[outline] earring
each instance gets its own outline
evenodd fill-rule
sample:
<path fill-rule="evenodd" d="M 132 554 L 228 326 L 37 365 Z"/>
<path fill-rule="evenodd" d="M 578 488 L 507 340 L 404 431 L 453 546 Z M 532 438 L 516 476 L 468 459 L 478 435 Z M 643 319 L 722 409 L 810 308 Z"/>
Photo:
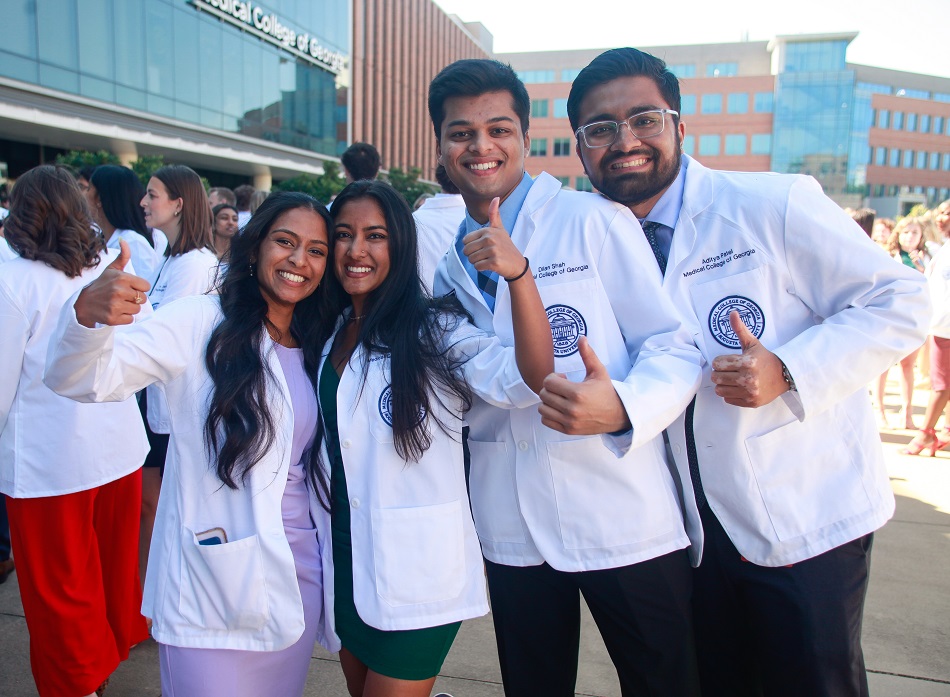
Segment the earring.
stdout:
<path fill-rule="evenodd" d="M 179 216 L 180 212 L 180 210 L 176 210 L 174 214 L 175 216 Z"/>
<path fill-rule="evenodd" d="M 254 264 L 249 264 L 248 267 L 249 276 L 254 278 L 255 272 L 255 268 Z"/>

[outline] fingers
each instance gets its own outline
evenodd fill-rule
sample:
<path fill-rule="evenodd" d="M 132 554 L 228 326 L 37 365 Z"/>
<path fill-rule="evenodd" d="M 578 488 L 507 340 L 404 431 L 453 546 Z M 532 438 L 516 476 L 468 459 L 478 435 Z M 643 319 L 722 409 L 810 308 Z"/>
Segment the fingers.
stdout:
<path fill-rule="evenodd" d="M 489 226 L 493 228 L 505 229 L 500 214 L 500 197 L 496 197 L 490 202 L 489 213 Z"/>
<path fill-rule="evenodd" d="M 119 241 L 120 247 L 120 254 L 113 262 L 109 264 L 107 268 L 122 271 L 128 263 L 131 257 L 129 246 L 124 240 L 120 239 Z"/>
<path fill-rule="evenodd" d="M 736 334 L 743 352 L 744 353 L 760 343 L 740 318 L 738 311 L 733 310 L 729 316 L 730 324 L 733 330 Z"/>
<path fill-rule="evenodd" d="M 578 344 L 578 350 L 586 369 L 586 375 L 585 380 L 600 379 L 610 379 L 607 370 L 596 354 L 594 350 L 590 345 L 586 337 L 580 337 Z"/>

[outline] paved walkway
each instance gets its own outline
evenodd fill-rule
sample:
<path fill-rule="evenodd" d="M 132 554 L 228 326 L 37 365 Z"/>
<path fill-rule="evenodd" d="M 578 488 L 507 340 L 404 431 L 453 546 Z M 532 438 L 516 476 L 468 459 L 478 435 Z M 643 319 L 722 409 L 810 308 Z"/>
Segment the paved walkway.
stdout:
<path fill-rule="evenodd" d="M 914 435 L 911 431 L 889 430 L 881 431 L 892 483 L 898 501 L 894 518 L 876 535 L 869 594 L 865 614 L 864 643 L 872 697 L 950 697 L 950 452 L 941 452 L 934 458 L 902 456 L 896 451 Z M 446 691 L 458 697 L 503 697 L 490 617 L 465 622 L 436 683 L 436 691 Z M 15 576 L 0 588 L 0 697 L 36 697 L 29 667 L 28 638 Z M 585 696 L 620 697 L 620 690 L 612 667 L 591 619 L 586 615 L 582 635 L 580 671 L 575 694 Z M 108 690 L 108 697 L 150 697 L 160 695 L 156 645 L 150 641 L 133 650 L 131 658 L 119 667 Z M 312 662 L 306 697 L 347 697 L 337 658 L 318 649 Z M 922 421 L 927 390 L 919 390 L 915 400 L 917 422 Z M 889 384 L 888 403 L 896 423 L 896 385 Z"/>

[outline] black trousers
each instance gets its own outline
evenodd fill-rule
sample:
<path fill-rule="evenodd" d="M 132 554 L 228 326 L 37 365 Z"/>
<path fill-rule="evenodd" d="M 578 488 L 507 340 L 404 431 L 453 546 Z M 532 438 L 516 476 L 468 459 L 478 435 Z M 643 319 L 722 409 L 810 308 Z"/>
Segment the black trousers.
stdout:
<path fill-rule="evenodd" d="M 701 566 L 695 570 L 694 611 L 702 697 L 868 697 L 868 688 L 861 642 L 863 608 L 869 576 L 872 535 L 867 535 L 808 560 L 786 567 L 762 567 L 743 560 L 708 506 L 701 513 L 706 542 Z"/>
<path fill-rule="evenodd" d="M 506 697 L 573 697 L 577 674 L 580 628 L 580 593 L 584 596 L 617 671 L 623 697 L 685 697 L 699 695 L 690 612 L 691 570 L 685 549 L 661 557 L 625 567 L 585 572 L 560 572 L 547 565 L 517 568 L 485 561 L 500 663 Z"/>

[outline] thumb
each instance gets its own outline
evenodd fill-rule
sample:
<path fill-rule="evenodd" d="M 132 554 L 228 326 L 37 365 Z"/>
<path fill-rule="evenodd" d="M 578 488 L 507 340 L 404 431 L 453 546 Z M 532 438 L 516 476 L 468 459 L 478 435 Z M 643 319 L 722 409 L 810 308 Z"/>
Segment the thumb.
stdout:
<path fill-rule="evenodd" d="M 496 197 L 490 202 L 489 213 L 489 227 L 496 228 L 505 229 L 499 212 L 500 204 L 500 197 Z"/>
<path fill-rule="evenodd" d="M 123 271 L 128 263 L 131 256 L 128 244 L 123 240 L 119 239 L 120 249 L 120 254 L 107 268 Z"/>
<path fill-rule="evenodd" d="M 756 346 L 759 342 L 740 318 L 738 311 L 733 310 L 730 314 L 730 323 L 733 330 L 736 334 L 743 352 L 744 353 Z"/>
<path fill-rule="evenodd" d="M 581 337 L 578 344 L 579 352 L 586 369 L 586 374 L 585 381 L 595 379 L 609 379 L 609 375 L 605 367 L 596 354 L 594 350 L 590 345 L 586 337 Z"/>

